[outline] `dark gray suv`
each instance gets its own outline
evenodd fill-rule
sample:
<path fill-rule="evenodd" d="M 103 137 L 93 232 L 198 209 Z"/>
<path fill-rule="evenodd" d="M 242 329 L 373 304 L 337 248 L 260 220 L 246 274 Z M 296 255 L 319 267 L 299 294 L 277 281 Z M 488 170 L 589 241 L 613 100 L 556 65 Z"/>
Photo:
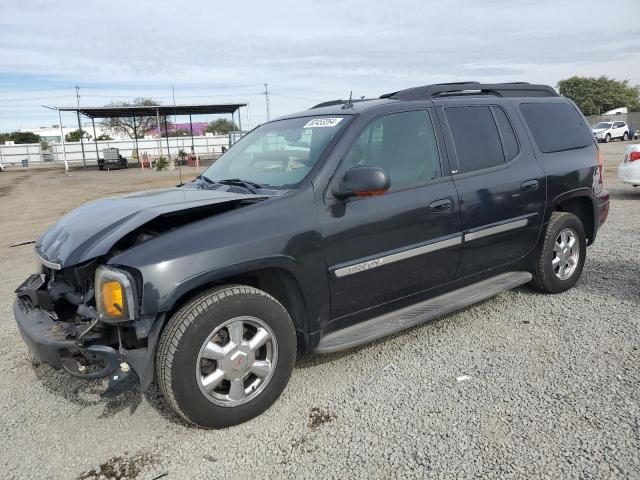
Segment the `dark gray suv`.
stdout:
<path fill-rule="evenodd" d="M 155 378 L 171 406 L 188 421 L 205 428 L 224 427 L 248 420 L 266 410 L 278 397 L 289 380 L 297 352 L 330 353 L 360 345 L 432 319 L 527 282 L 542 292 L 555 293 L 570 289 L 580 277 L 587 250 L 607 216 L 609 195 L 603 187 L 602 161 L 589 126 L 574 104 L 544 85 L 467 83 L 430 85 L 387 94 L 376 100 L 331 102 L 264 124 L 250 132 L 193 182 L 178 188 L 147 192 L 89 203 L 63 217 L 40 237 L 35 248 L 42 267 L 19 287 L 13 311 L 24 340 L 40 359 L 75 376 L 88 379 L 109 377 L 108 394 L 139 384 L 143 390 Z"/>

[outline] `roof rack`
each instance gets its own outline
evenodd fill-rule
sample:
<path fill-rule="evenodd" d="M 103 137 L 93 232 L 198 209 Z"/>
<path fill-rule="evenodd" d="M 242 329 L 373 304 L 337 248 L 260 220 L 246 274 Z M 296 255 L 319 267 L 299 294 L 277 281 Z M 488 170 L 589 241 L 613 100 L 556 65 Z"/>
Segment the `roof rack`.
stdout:
<path fill-rule="evenodd" d="M 440 96 L 479 94 L 484 95 L 492 95 L 504 97 L 538 97 L 559 96 L 552 87 L 546 85 L 532 84 L 525 82 L 520 82 L 489 84 L 483 84 L 475 81 L 465 82 L 434 84 L 411 88 L 382 95 L 380 98 L 386 98 L 402 100 L 414 100 L 427 99 Z"/>

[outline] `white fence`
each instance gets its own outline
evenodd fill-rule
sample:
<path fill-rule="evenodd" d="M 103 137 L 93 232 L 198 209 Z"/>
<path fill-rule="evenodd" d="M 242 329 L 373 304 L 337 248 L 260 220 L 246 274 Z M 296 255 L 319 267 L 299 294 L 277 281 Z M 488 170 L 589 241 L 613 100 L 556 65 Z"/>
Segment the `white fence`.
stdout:
<path fill-rule="evenodd" d="M 0 145 L 0 164 L 11 165 L 21 165 L 25 159 L 30 164 L 37 164 L 49 162 L 64 162 L 62 143 L 50 143 L 48 151 L 41 151 L 41 144 Z M 138 140 L 139 155 L 146 153 L 154 158 L 160 155 L 176 158 L 180 149 L 191 154 L 191 137 L 170 137 L 167 148 L 167 138 L 157 139 L 148 139 Z M 135 147 L 135 140 L 110 140 L 108 141 L 84 141 L 85 158 L 88 164 L 96 164 L 96 143 L 99 156 L 103 157 L 102 149 L 114 147 L 119 149 L 121 155 L 131 161 Z M 193 138 L 194 153 L 207 158 L 212 158 L 216 155 L 222 153 L 222 147 L 229 148 L 229 135 L 219 135 L 217 136 L 202 136 Z M 71 164 L 82 164 L 83 159 L 81 146 L 80 142 L 65 142 L 67 161 Z"/>

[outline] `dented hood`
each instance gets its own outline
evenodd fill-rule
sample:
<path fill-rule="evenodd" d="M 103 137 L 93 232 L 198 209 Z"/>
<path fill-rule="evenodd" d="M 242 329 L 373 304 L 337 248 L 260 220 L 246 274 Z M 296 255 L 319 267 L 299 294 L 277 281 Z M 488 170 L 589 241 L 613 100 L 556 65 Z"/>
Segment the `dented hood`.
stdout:
<path fill-rule="evenodd" d="M 44 262 L 51 263 L 53 268 L 62 268 L 83 262 L 107 253 L 115 243 L 128 233 L 161 215 L 178 211 L 186 211 L 204 206 L 221 204 L 229 202 L 238 202 L 264 197 L 257 195 L 249 195 L 225 191 L 196 189 L 183 187 L 137 193 L 121 197 L 108 198 L 86 204 L 70 212 L 45 232 L 36 243 L 36 252 Z"/>

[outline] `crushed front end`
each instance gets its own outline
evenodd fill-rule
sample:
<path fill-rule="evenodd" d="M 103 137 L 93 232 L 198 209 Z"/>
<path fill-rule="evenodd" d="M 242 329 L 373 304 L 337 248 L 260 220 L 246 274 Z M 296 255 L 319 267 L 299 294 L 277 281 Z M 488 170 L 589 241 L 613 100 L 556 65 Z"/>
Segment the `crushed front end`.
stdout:
<path fill-rule="evenodd" d="M 31 275 L 16 291 L 17 297 L 14 303 L 14 315 L 21 333 L 31 352 L 40 360 L 56 368 L 61 368 L 75 377 L 91 380 L 109 377 L 109 385 L 105 394 L 117 394 L 142 382 L 146 388 L 153 375 L 151 358 L 153 350 L 150 338 L 155 340 L 157 335 L 151 335 L 155 318 L 141 319 L 137 314 L 139 301 L 137 281 L 134 272 L 108 266 L 100 266 L 96 260 L 62 269 L 58 265 L 41 259 L 42 265 L 39 273 Z"/>

